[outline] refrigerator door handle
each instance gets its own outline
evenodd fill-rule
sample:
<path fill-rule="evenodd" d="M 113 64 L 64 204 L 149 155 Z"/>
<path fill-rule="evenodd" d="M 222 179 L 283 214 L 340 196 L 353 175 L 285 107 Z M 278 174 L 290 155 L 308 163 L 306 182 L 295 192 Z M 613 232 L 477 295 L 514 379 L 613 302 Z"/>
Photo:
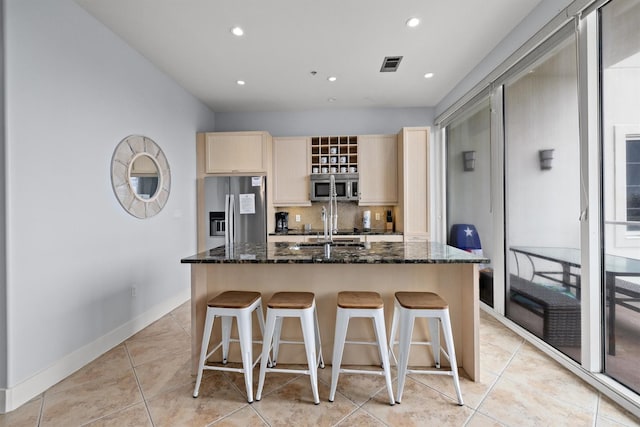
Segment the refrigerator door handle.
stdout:
<path fill-rule="evenodd" d="M 229 213 L 228 220 L 230 224 L 229 229 L 229 239 L 228 244 L 232 246 L 235 242 L 236 238 L 235 214 L 235 198 L 234 194 L 228 195 L 229 199 Z"/>
<path fill-rule="evenodd" d="M 225 246 L 229 245 L 230 238 L 229 240 L 230 234 L 230 228 L 232 224 L 229 220 L 230 217 L 229 212 L 229 205 L 230 195 L 226 193 L 225 198 L 225 203 L 224 207 L 225 211 L 225 224 L 226 222 L 225 231 Z"/>

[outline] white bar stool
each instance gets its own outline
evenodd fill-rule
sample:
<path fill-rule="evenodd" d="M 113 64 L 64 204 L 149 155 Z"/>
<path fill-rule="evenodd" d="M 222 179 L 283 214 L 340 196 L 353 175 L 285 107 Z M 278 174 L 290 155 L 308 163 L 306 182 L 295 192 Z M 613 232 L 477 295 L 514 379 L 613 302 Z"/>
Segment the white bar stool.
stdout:
<path fill-rule="evenodd" d="M 332 367 L 332 377 L 329 401 L 333 402 L 340 373 L 357 374 L 364 374 L 385 376 L 388 393 L 391 405 L 395 404 L 392 388 L 389 357 L 384 317 L 384 304 L 379 292 L 363 292 L 343 291 L 338 293 L 336 321 Z M 377 345 L 381 360 L 382 370 L 341 369 L 341 363 L 345 344 L 354 344 Z M 376 336 L 376 341 L 347 341 L 346 337 L 349 322 L 351 318 L 371 318 Z"/>
<path fill-rule="evenodd" d="M 317 366 L 324 368 L 314 294 L 309 292 L 280 292 L 274 294 L 267 304 L 266 326 L 264 334 L 258 387 L 255 399 L 260 401 L 264 384 L 266 372 L 295 373 L 309 375 L 315 404 L 319 404 Z M 296 369 L 281 369 L 275 367 L 277 357 L 280 344 L 301 344 L 304 343 L 306 352 L 308 369 L 304 370 Z M 280 341 L 280 330 L 283 318 L 296 317 L 300 319 L 303 337 L 303 341 Z M 269 354 L 272 347 L 274 355 L 273 362 L 269 367 Z"/>
<path fill-rule="evenodd" d="M 401 402 L 405 381 L 407 374 L 425 374 L 448 375 L 453 377 L 454 385 L 458 400 L 458 404 L 462 406 L 463 402 L 460 386 L 448 306 L 447 302 L 438 295 L 430 292 L 396 292 L 390 339 L 390 352 L 398 367 L 398 386 L 396 394 L 397 403 Z M 436 370 L 428 370 L 408 369 L 408 363 L 411 344 L 418 345 L 430 345 L 432 349 Z M 412 337 L 415 318 L 428 318 L 429 324 L 429 333 L 431 341 L 413 342 Z M 440 370 L 440 352 L 449 360 L 451 370 Z M 393 352 L 393 346 L 397 343 L 396 338 L 398 327 L 400 331 L 399 352 L 399 360 L 397 360 Z M 440 346 L 440 326 L 441 324 L 446 347 L 446 351 Z"/>
<path fill-rule="evenodd" d="M 253 402 L 253 367 L 258 363 L 259 358 L 253 361 L 252 356 L 252 346 L 254 342 L 261 343 L 261 341 L 253 341 L 251 313 L 256 312 L 262 334 L 264 330 L 264 320 L 260 293 L 248 291 L 226 291 L 208 301 L 196 382 L 193 397 L 197 398 L 204 370 L 213 370 L 244 373 L 245 383 L 248 403 Z M 234 368 L 223 366 L 206 365 L 207 359 L 222 346 L 222 363 L 227 364 L 230 342 L 240 342 L 243 368 Z M 207 351 L 214 323 L 216 317 L 222 317 L 222 335 L 221 340 L 208 354 Z M 234 339 L 230 337 L 233 318 L 236 318 L 238 330 L 239 339 Z"/>

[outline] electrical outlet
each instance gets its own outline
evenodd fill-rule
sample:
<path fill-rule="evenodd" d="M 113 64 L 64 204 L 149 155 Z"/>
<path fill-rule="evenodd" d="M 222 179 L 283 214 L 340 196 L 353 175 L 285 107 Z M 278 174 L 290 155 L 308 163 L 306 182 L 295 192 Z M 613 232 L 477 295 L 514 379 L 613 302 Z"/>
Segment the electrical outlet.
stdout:
<path fill-rule="evenodd" d="M 296 222 L 300 222 L 301 220 L 301 215 L 297 214 L 296 213 L 295 218 Z"/>
<path fill-rule="evenodd" d="M 375 220 L 378 221 L 380 220 L 380 214 L 381 213 L 377 212 L 375 214 Z"/>

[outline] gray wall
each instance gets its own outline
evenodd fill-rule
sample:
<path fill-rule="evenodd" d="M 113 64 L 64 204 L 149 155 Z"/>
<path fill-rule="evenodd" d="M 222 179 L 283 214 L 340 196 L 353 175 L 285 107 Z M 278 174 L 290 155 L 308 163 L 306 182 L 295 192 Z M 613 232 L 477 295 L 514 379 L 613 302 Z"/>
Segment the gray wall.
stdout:
<path fill-rule="evenodd" d="M 145 315 L 172 302 L 188 300 L 190 286 L 189 269 L 178 261 L 196 251 L 195 133 L 215 128 L 214 114 L 71 0 L 5 0 L 6 83 L 7 269 L 6 299 L 0 313 L 7 311 L 8 338 L 3 350 L 7 352 L 7 388 L 32 386 L 18 395 L 48 384 L 33 382 L 43 370 L 49 370 L 49 379 L 81 366 L 84 358 L 109 345 L 108 337 L 144 326 Z M 118 141 L 134 133 L 152 138 L 165 152 L 172 172 L 171 195 L 163 211 L 152 219 L 140 220 L 126 213 L 117 201 L 110 184 L 110 160 Z M 131 287 L 137 286 L 137 296 L 132 298 Z"/>
<path fill-rule="evenodd" d="M 273 136 L 303 136 L 326 135 L 377 134 L 388 134 L 397 133 L 402 127 L 411 126 L 428 126 L 433 124 L 433 108 L 370 108 L 368 109 L 319 110 L 279 112 L 216 113 L 216 131 L 240 131 L 244 130 L 267 131 Z"/>

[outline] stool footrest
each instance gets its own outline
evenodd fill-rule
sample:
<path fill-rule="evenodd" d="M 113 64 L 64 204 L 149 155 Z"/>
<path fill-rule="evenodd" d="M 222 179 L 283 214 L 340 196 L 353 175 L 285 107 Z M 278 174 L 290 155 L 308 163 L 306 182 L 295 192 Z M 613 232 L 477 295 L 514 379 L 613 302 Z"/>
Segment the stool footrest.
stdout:
<path fill-rule="evenodd" d="M 241 368 L 237 368 L 222 366 L 218 366 L 204 365 L 203 370 L 223 371 L 230 372 L 234 372 L 243 373 L 245 369 Z"/>
<path fill-rule="evenodd" d="M 425 374 L 438 375 L 453 376 L 453 371 L 449 370 L 441 370 L 437 368 L 432 369 L 434 370 L 420 369 L 407 369 L 406 373 L 415 374 Z"/>
<path fill-rule="evenodd" d="M 295 369 L 291 369 L 271 368 L 266 368 L 266 372 L 284 373 L 291 374 L 297 373 L 298 374 L 303 374 L 308 375 L 310 374 L 310 370 Z"/>
<path fill-rule="evenodd" d="M 372 370 L 349 369 L 344 368 L 340 368 L 339 372 L 341 373 L 352 374 L 365 374 L 370 375 L 385 376 L 385 371 L 383 370 L 378 371 Z"/>
<path fill-rule="evenodd" d="M 231 338 L 230 337 L 229 342 L 233 342 L 238 343 L 241 341 L 237 338 Z M 263 341 L 261 340 L 252 340 L 252 343 L 255 344 L 262 344 Z"/>
<path fill-rule="evenodd" d="M 343 342 L 346 344 L 367 345 L 369 345 L 378 346 L 378 343 L 374 341 L 351 341 L 347 340 Z"/>
<path fill-rule="evenodd" d="M 304 344 L 304 341 L 300 341 L 284 340 L 278 340 L 279 344 Z"/>
<path fill-rule="evenodd" d="M 410 345 L 417 345 L 428 346 L 432 346 L 432 344 L 430 341 L 426 342 L 420 341 L 412 341 L 411 340 Z M 399 341 L 396 341 L 391 344 L 394 346 L 395 346 L 399 345 Z"/>

